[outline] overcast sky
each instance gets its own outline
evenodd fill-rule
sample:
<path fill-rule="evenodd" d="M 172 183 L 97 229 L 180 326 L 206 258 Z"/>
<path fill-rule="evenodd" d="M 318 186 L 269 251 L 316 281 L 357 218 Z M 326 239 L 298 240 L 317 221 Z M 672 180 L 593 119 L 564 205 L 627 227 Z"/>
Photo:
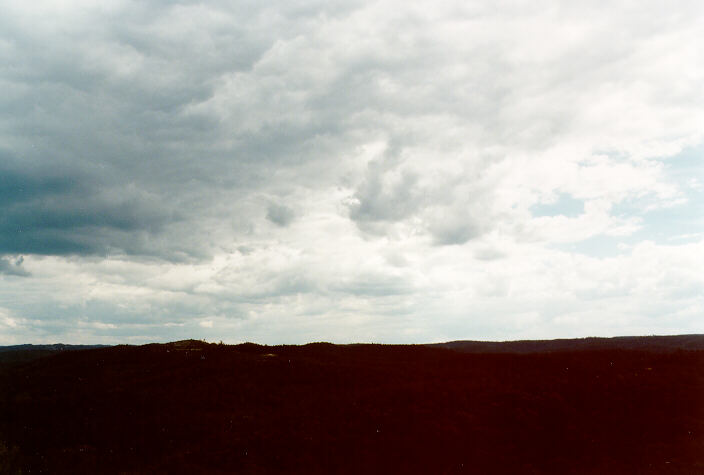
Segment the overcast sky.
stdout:
<path fill-rule="evenodd" d="M 303 343 L 311 341 L 408 343 L 464 339 L 505 339 L 691 333 L 704 333 L 704 1 L 383 1 L 331 0 L 233 1 L 4 0 L 0 6 L 0 343 L 136 343 L 193 338 L 230 342 Z"/>

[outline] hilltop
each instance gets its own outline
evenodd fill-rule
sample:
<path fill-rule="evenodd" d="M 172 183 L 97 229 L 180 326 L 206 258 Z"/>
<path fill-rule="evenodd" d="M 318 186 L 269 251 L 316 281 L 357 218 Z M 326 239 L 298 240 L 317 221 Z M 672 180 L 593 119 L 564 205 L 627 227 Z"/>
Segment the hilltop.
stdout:
<path fill-rule="evenodd" d="M 470 353 L 516 353 L 520 354 L 594 350 L 642 350 L 652 352 L 672 352 L 680 350 L 704 350 L 704 335 L 692 334 L 691 335 L 643 336 L 625 336 L 606 338 L 593 337 L 566 339 L 504 341 L 503 342 L 462 340 L 429 345 Z"/>

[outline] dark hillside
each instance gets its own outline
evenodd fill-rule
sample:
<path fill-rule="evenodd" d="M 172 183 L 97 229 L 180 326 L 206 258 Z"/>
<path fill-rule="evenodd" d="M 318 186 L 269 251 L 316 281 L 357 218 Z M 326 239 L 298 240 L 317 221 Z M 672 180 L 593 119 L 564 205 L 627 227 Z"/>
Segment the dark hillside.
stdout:
<path fill-rule="evenodd" d="M 337 345 L 319 343 L 301 346 L 218 345 L 191 341 L 160 345 L 122 346 L 63 353 L 13 366 L 0 374 L 0 472 L 12 473 L 552 473 L 704 473 L 704 352 L 607 349 L 530 354 L 467 354 L 429 346 Z"/>
<path fill-rule="evenodd" d="M 515 353 L 519 354 L 610 349 L 615 350 L 639 350 L 663 352 L 673 352 L 679 350 L 704 350 L 704 335 L 689 335 L 657 336 L 635 337 L 630 336 L 606 338 L 593 337 L 572 339 L 537 340 L 507 341 L 503 342 L 462 340 L 428 345 L 471 353 Z"/>
<path fill-rule="evenodd" d="M 35 345 L 29 344 L 6 346 L 0 346 L 0 371 L 4 366 L 13 365 L 18 363 L 27 362 L 66 351 L 72 351 L 99 348 L 105 347 L 108 345 L 68 345 L 67 344 L 55 344 Z"/>

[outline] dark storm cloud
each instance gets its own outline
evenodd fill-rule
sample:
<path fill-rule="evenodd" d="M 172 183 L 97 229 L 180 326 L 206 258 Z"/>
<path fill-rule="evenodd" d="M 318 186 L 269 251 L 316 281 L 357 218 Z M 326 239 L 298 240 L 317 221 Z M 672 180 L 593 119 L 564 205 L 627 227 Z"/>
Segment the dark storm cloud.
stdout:
<path fill-rule="evenodd" d="M 141 249 L 135 234 L 159 232 L 165 223 L 174 219 L 176 215 L 158 207 L 157 203 L 152 203 L 144 193 L 128 186 L 121 187 L 83 172 L 63 173 L 57 170 L 0 168 L 0 254 L 29 254 L 52 255 L 81 254 L 106 254 L 112 252 L 150 253 L 145 249 Z"/>
<path fill-rule="evenodd" d="M 224 48 L 231 56 L 208 62 L 209 55 L 200 54 L 188 39 L 152 32 L 158 11 L 138 7 L 121 12 L 130 18 L 105 17 L 102 28 L 77 23 L 70 32 L 46 24 L 46 18 L 38 17 L 33 29 L 23 28 L 22 21 L 3 21 L 4 48 L 0 52 L 6 65 L 0 77 L 12 92 L 0 100 L 0 131 L 11 152 L 0 156 L 0 253 L 28 253 L 48 255 L 125 253 L 168 257 L 174 250 L 189 247 L 177 233 L 164 240 L 163 229 L 187 216 L 198 215 L 197 205 L 188 203 L 197 192 L 198 184 L 214 174 L 208 165 L 211 124 L 207 117 L 184 117 L 178 112 L 188 104 L 206 99 L 212 92 L 211 78 L 221 70 L 248 66 L 263 48 L 238 40 L 238 33 L 212 36 L 238 48 Z M 131 71 L 123 71 L 123 61 L 137 66 Z M 184 250 L 188 254 L 199 254 L 199 249 Z"/>
<path fill-rule="evenodd" d="M 310 26 L 301 21 L 313 13 L 333 19 L 357 7 L 356 2 L 308 2 L 266 6 L 250 2 L 197 4 L 162 2 L 135 4 L 117 2 L 108 8 L 56 9 L 53 16 L 20 7 L 0 19 L 0 84 L 7 93 L 0 97 L 0 137 L 7 150 L 0 160 L 0 253 L 26 253 L 48 255 L 85 254 L 133 254 L 163 258 L 204 257 L 217 245 L 210 237 L 213 225 L 227 233 L 232 212 L 247 230 L 257 218 L 253 209 L 228 209 L 225 203 L 244 202 L 249 191 L 270 183 L 272 170 L 301 163 L 326 149 L 320 138 L 340 133 L 340 123 L 324 114 L 315 120 L 304 119 L 297 111 L 287 120 L 277 97 L 288 94 L 288 83 L 274 80 L 273 91 L 251 74 L 255 64 L 282 39 L 297 35 Z M 258 90 L 253 92 L 255 103 L 225 106 L 230 118 L 225 120 L 218 110 L 196 108 L 214 97 L 226 78 L 240 73 L 249 74 Z M 270 208 L 266 218 L 280 226 L 287 226 L 295 216 L 289 207 Z"/>
<path fill-rule="evenodd" d="M 74 178 L 43 173 L 39 170 L 22 172 L 8 168 L 5 168 L 0 165 L 0 204 L 3 209 L 16 203 L 31 200 L 38 196 L 54 196 L 66 193 L 76 188 L 76 183 Z M 0 163 L 9 163 L 9 156 L 0 153 Z"/>

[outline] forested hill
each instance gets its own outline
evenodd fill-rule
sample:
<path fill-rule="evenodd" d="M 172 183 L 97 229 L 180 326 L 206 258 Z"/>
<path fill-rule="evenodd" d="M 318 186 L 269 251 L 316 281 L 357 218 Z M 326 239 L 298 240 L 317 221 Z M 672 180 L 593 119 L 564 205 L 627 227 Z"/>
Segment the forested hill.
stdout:
<path fill-rule="evenodd" d="M 71 351 L 102 348 L 109 345 L 72 345 L 57 343 L 55 344 L 41 344 L 37 345 L 31 344 L 27 344 L 4 346 L 0 346 L 0 367 L 4 364 L 9 364 L 25 362 L 67 351 Z"/>
<path fill-rule="evenodd" d="M 288 473 L 438 473 L 501 474 L 505 473 L 666 474 L 704 473 L 704 351 L 659 351 L 612 349 L 518 353 L 467 353 L 422 345 L 338 345 L 319 343 L 300 346 L 220 345 L 193 340 L 169 343 L 69 351 L 0 368 L 0 473 Z"/>
<path fill-rule="evenodd" d="M 704 335 L 697 334 L 689 335 L 655 336 L 627 336 L 607 338 L 592 337 L 572 339 L 538 340 L 503 341 L 477 341 L 465 340 L 440 343 L 428 345 L 470 353 L 513 353 L 522 354 L 590 350 L 639 350 L 661 352 L 671 352 L 681 350 L 704 350 Z"/>

